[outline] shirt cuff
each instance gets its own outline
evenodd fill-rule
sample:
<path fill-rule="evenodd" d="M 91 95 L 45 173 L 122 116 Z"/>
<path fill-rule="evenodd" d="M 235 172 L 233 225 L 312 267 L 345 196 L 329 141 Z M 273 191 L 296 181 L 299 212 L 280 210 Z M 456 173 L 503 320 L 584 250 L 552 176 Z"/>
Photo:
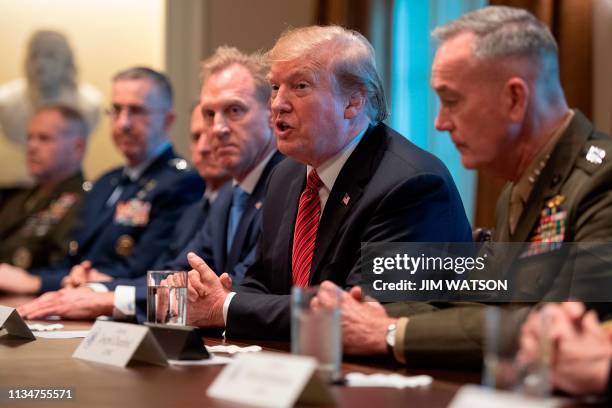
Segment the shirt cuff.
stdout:
<path fill-rule="evenodd" d="M 136 288 L 133 286 L 119 285 L 115 288 L 114 295 L 114 299 L 113 318 L 116 320 L 126 320 L 133 319 L 136 313 L 135 308 Z"/>
<path fill-rule="evenodd" d="M 405 334 L 409 318 L 405 317 L 401 317 L 396 321 L 395 344 L 393 350 L 393 355 L 396 360 L 400 362 L 405 364 L 406 362 L 404 351 Z"/>
<path fill-rule="evenodd" d="M 94 291 L 94 292 L 99 293 L 104 293 L 109 292 L 109 290 L 104 284 L 100 283 L 88 283 L 85 285 Z"/>
<path fill-rule="evenodd" d="M 224 302 L 223 307 L 223 314 L 224 326 L 228 325 L 227 324 L 227 318 L 229 307 L 230 304 L 232 299 L 236 293 L 237 292 L 230 292 L 227 296 Z"/>

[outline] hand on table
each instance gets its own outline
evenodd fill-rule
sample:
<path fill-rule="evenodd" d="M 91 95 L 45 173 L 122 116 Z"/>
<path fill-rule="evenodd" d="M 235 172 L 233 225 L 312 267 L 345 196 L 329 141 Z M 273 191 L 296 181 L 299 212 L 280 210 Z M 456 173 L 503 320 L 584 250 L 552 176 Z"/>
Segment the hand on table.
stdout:
<path fill-rule="evenodd" d="M 106 274 L 99 272 L 97 269 L 93 268 L 90 261 L 86 260 L 77 265 L 73 266 L 68 276 L 64 277 L 62 281 L 62 287 L 67 288 L 72 288 L 80 286 L 90 282 L 107 282 L 112 280 L 112 277 Z"/>
<path fill-rule="evenodd" d="M 67 288 L 52 292 L 46 293 L 35 299 L 21 306 L 17 309 L 21 316 L 25 319 L 41 319 L 50 316 L 59 316 L 63 318 L 76 320 L 83 319 L 94 319 L 100 315 L 112 315 L 114 300 L 114 292 L 110 292 L 98 293 L 87 287 L 80 287 L 78 288 Z"/>
<path fill-rule="evenodd" d="M 188 307 L 187 316 L 188 324 L 203 327 L 224 327 L 223 312 L 223 305 L 227 296 L 231 290 L 231 278 L 225 273 L 219 278 L 215 273 L 202 259 L 193 253 L 188 253 L 188 261 L 193 269 L 188 274 Z"/>
<path fill-rule="evenodd" d="M 354 287 L 348 292 L 343 291 L 330 281 L 323 281 L 320 286 L 319 291 L 313 301 L 313 308 L 322 307 L 330 307 L 336 302 L 338 297 L 334 294 L 334 289 L 340 291 L 341 322 L 343 346 L 344 350 L 347 354 L 383 354 L 387 352 L 387 346 L 385 337 L 388 326 L 397 320 L 389 317 L 380 303 L 372 300 L 366 301 L 360 288 Z"/>

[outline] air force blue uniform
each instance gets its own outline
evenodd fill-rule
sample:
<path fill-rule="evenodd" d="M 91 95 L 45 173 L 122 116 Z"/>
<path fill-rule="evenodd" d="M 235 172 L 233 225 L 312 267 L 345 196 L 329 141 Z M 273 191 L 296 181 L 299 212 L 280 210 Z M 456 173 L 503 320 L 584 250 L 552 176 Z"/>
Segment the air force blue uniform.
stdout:
<path fill-rule="evenodd" d="M 40 274 L 42 281 L 41 292 L 59 289 L 62 278 L 69 273 L 71 267 L 85 260 L 91 261 L 94 268 L 101 272 L 116 278 L 133 278 L 145 274 L 169 245 L 175 224 L 184 210 L 203 195 L 204 183 L 197 173 L 190 169 L 186 162 L 176 156 L 171 147 L 167 147 L 144 171 L 136 180 L 129 179 L 125 174 L 123 167 L 112 170 L 97 180 L 92 189 L 86 196 L 77 228 L 70 246 L 70 255 L 60 263 L 48 269 L 31 271 Z"/>

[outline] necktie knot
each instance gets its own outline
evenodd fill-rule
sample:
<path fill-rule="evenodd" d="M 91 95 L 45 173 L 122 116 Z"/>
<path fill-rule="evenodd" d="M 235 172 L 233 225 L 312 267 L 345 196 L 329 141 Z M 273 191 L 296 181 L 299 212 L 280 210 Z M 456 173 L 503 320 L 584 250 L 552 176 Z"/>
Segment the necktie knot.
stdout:
<path fill-rule="evenodd" d="M 232 205 L 237 207 L 242 208 L 245 206 L 249 196 L 247 192 L 242 189 L 239 185 L 236 185 L 233 190 Z"/>
<path fill-rule="evenodd" d="M 316 192 L 323 186 L 323 182 L 322 181 L 318 175 L 315 169 L 313 168 L 307 178 L 307 188 Z"/>

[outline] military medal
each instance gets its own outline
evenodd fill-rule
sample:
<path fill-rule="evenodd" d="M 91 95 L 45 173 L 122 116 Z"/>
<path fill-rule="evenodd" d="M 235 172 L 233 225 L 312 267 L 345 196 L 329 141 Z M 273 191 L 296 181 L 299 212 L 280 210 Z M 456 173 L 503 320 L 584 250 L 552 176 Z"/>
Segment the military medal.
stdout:
<path fill-rule="evenodd" d="M 78 242 L 75 240 L 71 240 L 73 241 L 70 241 L 68 246 L 69 254 L 70 256 L 74 256 L 77 254 L 79 246 Z"/>
<path fill-rule="evenodd" d="M 117 254 L 121 256 L 126 257 L 132 255 L 134 248 L 134 240 L 131 236 L 127 235 L 121 235 L 118 239 L 116 243 L 115 249 Z"/>
<path fill-rule="evenodd" d="M 538 226 L 535 232 L 530 239 L 530 243 L 526 252 L 522 257 L 536 255 L 555 250 L 560 248 L 565 238 L 565 232 L 567 215 L 567 211 L 562 209 L 561 205 L 565 200 L 565 196 L 561 195 L 556 195 L 545 203 L 545 205 L 541 212 Z"/>
<path fill-rule="evenodd" d="M 24 269 L 29 269 L 32 264 L 32 256 L 31 251 L 24 247 L 19 247 L 13 255 L 13 264 L 18 267 Z"/>
<path fill-rule="evenodd" d="M 149 221 L 149 215 L 152 203 L 143 201 L 139 199 L 133 199 L 128 201 L 124 201 L 117 203 L 114 218 L 115 223 L 127 226 L 146 226 Z"/>

